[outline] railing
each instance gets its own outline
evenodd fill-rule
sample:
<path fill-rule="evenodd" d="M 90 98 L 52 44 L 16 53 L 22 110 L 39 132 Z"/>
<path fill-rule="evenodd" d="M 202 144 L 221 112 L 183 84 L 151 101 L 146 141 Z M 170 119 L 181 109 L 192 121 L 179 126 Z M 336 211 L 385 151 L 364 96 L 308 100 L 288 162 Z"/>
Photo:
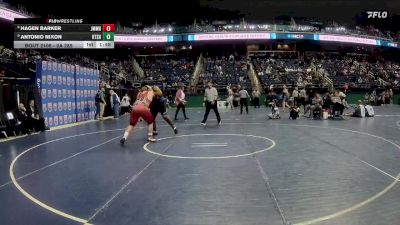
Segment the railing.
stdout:
<path fill-rule="evenodd" d="M 197 61 L 194 72 L 193 73 L 192 78 L 190 80 L 190 88 L 194 88 L 191 90 L 194 94 L 195 93 L 197 92 L 197 88 L 200 75 L 200 74 L 204 72 L 204 59 L 202 54 L 201 53 Z"/>

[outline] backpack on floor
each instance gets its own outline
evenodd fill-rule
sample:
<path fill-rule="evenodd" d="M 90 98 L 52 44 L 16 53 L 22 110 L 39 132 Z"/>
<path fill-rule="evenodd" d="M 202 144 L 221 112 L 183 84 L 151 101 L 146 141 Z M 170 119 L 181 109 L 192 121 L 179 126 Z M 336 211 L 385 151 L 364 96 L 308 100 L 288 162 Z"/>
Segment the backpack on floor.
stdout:
<path fill-rule="evenodd" d="M 299 112 L 298 112 L 293 109 L 290 111 L 289 119 L 291 119 L 296 120 L 299 116 Z"/>

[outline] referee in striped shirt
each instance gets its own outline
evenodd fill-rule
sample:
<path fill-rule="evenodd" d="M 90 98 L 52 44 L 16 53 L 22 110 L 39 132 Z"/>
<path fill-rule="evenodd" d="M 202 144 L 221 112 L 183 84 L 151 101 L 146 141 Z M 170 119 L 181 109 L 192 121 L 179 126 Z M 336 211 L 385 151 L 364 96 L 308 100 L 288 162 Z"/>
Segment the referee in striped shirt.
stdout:
<path fill-rule="evenodd" d="M 221 120 L 220 115 L 218 111 L 217 102 L 218 96 L 218 92 L 216 88 L 212 86 L 212 82 L 210 81 L 208 82 L 208 86 L 205 90 L 204 98 L 206 109 L 206 110 L 203 121 L 200 123 L 205 126 L 210 110 L 213 109 L 217 118 L 218 124 L 219 125 L 221 125 Z"/>

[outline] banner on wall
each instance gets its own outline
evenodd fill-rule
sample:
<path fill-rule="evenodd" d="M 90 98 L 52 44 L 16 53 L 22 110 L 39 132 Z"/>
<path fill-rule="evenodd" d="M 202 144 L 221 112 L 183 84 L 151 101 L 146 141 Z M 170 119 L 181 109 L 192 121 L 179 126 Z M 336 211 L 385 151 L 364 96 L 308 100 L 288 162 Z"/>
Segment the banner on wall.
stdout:
<path fill-rule="evenodd" d="M 95 103 L 95 96 L 99 85 L 99 81 L 98 77 L 99 73 L 98 71 L 91 68 L 81 67 L 78 65 L 75 66 L 75 84 L 77 112 L 77 122 L 94 119 L 95 114 L 96 110 Z"/>
<path fill-rule="evenodd" d="M 95 110 L 94 98 L 98 85 L 98 71 L 88 68 L 84 68 L 85 73 L 76 73 L 76 66 L 74 65 L 54 62 L 43 61 L 37 64 L 36 77 L 37 75 L 37 83 L 41 96 L 42 110 L 46 125 L 52 127 L 93 119 Z M 80 72 L 82 68 L 79 69 Z"/>

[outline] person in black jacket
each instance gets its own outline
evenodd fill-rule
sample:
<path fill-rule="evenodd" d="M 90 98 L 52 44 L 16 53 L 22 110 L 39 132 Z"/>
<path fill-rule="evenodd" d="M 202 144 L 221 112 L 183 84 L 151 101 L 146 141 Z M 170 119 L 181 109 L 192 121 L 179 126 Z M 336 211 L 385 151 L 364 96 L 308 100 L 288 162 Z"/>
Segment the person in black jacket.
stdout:
<path fill-rule="evenodd" d="M 35 105 L 35 103 L 33 99 L 32 98 L 29 102 L 28 108 L 26 109 L 26 113 L 28 116 L 28 120 L 31 125 L 34 129 L 36 131 L 40 131 L 42 132 L 49 129 L 45 126 L 44 119 L 40 117 L 39 118 L 39 113 Z"/>
<path fill-rule="evenodd" d="M 30 134 L 31 133 L 33 128 L 31 123 L 29 122 L 29 118 L 26 112 L 26 109 L 23 103 L 20 103 L 18 107 L 18 109 L 16 113 L 17 117 L 17 119 L 21 124 L 21 129 L 22 133 L 26 134 Z"/>

